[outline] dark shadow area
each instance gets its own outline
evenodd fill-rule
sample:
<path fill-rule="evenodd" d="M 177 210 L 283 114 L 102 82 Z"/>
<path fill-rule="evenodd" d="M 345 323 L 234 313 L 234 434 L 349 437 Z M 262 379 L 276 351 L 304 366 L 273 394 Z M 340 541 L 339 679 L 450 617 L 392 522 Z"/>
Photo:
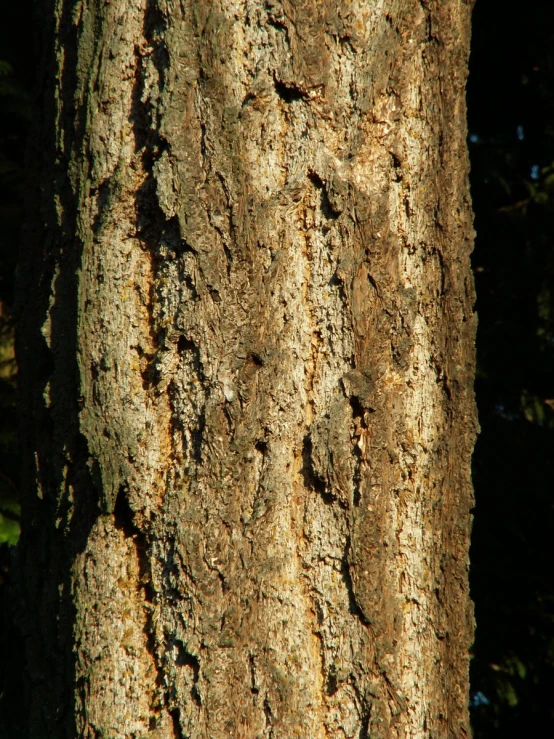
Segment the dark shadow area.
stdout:
<path fill-rule="evenodd" d="M 472 193 L 477 235 L 474 257 L 479 318 L 477 396 L 482 431 L 473 457 L 476 506 L 471 557 L 472 594 L 475 601 L 477 628 L 472 665 L 472 719 L 475 739 L 520 739 L 525 736 L 554 736 L 554 550 L 554 4 L 541 0 L 527 4 L 518 12 L 510 12 L 501 0 L 478 0 L 475 6 L 468 95 Z"/>
<path fill-rule="evenodd" d="M 306 98 L 307 94 L 296 86 L 282 82 L 275 78 L 274 81 L 275 90 L 279 96 L 285 103 L 290 104 L 296 101 L 302 100 Z"/>
<path fill-rule="evenodd" d="M 75 736 L 73 634 L 74 612 L 69 575 L 76 554 L 81 550 L 98 515 L 97 497 L 87 463 L 90 456 L 84 438 L 79 434 L 78 374 L 76 336 L 78 295 L 76 273 L 80 266 L 80 244 L 75 242 L 75 212 L 68 175 L 68 156 L 83 120 L 77 120 L 72 100 L 75 80 L 76 29 L 67 4 L 59 20 L 59 39 L 68 60 L 68 72 L 63 81 L 65 95 L 60 99 L 59 114 L 70 134 L 63 156 L 56 148 L 54 137 L 54 99 L 47 94 L 50 53 L 54 37 L 54 16 L 47 8 L 40 17 L 32 1 L 3 7 L 0 16 L 0 60 L 6 58 L 4 81 L 10 84 L 7 94 L 0 95 L 2 107 L 0 118 L 2 163 L 9 162 L 13 177 L 0 183 L 1 283 L 10 287 L 1 293 L 2 308 L 20 331 L 16 344 L 19 392 L 13 396 L 16 423 L 9 434 L 25 429 L 14 449 L 12 477 L 21 509 L 21 547 L 2 547 L 0 553 L 7 576 L 0 593 L 3 620 L 0 667 L 0 737 L 28 737 L 28 724 L 56 726 L 59 738 Z M 7 239 L 3 226 L 5 203 L 19 212 Z M 61 226 L 51 193 L 53 189 L 59 197 Z M 42 331 L 48 315 L 50 328 L 48 339 Z M 4 454 L 5 434 L 0 437 L 0 457 Z M 49 172 L 49 181 L 37 181 L 43 172 Z M 27 107 L 26 117 L 20 112 L 23 101 Z M 36 49 L 43 49 L 40 61 L 35 55 Z M 40 74 L 35 86 L 35 69 Z M 75 500 L 73 490 L 81 491 Z"/>
<path fill-rule="evenodd" d="M 34 61 L 28 47 L 22 40 L 28 27 L 30 1 L 3 7 L 0 13 L 0 736 L 19 739 L 23 731 L 25 708 L 23 677 L 23 643 L 21 634 L 15 623 L 18 611 L 11 585 L 13 546 L 19 537 L 20 493 L 19 458 L 17 444 L 16 372 L 13 337 L 13 317 L 15 272 L 23 216 L 25 140 L 31 119 L 31 103 L 29 91 L 34 80 Z M 28 45 L 32 45 L 32 38 L 29 33 Z"/>

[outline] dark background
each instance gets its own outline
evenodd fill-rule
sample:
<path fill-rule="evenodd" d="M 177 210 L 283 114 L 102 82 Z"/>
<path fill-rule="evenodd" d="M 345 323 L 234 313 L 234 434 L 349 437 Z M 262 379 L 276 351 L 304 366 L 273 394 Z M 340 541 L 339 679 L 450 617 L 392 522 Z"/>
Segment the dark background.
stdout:
<path fill-rule="evenodd" d="M 491 739 L 540 736 L 554 737 L 554 248 L 554 3 L 545 1 L 525 2 L 514 13 L 503 0 L 477 0 L 474 12 L 468 100 L 472 191 L 477 235 L 474 255 L 479 323 L 477 397 L 482 431 L 473 457 L 476 503 L 471 560 L 472 595 L 475 600 L 477 627 L 472 666 L 472 712 L 475 737 Z"/>
<path fill-rule="evenodd" d="M 482 431 L 473 457 L 476 504 L 471 557 L 472 592 L 476 607 L 477 628 L 472 663 L 471 711 L 475 739 L 511 739 L 536 736 L 554 737 L 554 210 L 554 1 L 530 0 L 511 13 L 505 0 L 476 0 L 468 91 L 469 141 L 472 168 L 471 181 L 477 235 L 474 255 L 479 319 L 477 397 Z M 0 9 L 0 699 L 0 737 L 16 739 L 24 722 L 21 637 L 12 621 L 18 606 L 9 585 L 18 527 L 18 463 L 16 438 L 17 414 L 14 364 L 11 348 L 14 272 L 23 217 L 25 136 L 32 114 L 32 95 L 35 66 L 31 0 L 19 0 Z"/>

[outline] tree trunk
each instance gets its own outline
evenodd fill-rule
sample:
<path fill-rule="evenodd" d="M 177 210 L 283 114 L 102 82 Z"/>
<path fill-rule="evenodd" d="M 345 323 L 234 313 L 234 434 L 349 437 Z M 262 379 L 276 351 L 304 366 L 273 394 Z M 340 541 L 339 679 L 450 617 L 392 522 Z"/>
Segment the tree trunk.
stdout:
<path fill-rule="evenodd" d="M 462 738 L 468 734 L 468 654 L 473 628 L 467 577 L 471 505 L 470 460 L 476 428 L 473 392 L 475 319 L 469 257 L 472 245 L 464 98 L 471 8 L 462 0 L 134 0 L 43 0 L 43 101 L 31 147 L 32 179 L 25 255 L 20 270 L 20 360 L 25 467 L 23 536 L 20 557 L 30 697 L 30 737 L 94 739 L 262 739 Z"/>

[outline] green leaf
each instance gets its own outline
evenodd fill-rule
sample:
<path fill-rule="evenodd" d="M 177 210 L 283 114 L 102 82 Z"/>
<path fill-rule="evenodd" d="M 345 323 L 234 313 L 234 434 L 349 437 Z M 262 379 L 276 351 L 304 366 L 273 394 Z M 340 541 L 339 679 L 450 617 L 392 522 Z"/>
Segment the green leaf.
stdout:
<path fill-rule="evenodd" d="M 0 544 L 7 544 L 10 546 L 14 546 L 18 542 L 20 535 L 20 525 L 19 521 L 11 517 L 4 516 L 3 513 L 0 513 Z"/>
<path fill-rule="evenodd" d="M 12 65 L 8 62 L 4 60 L 0 60 L 0 77 L 7 76 L 11 75 L 13 73 L 13 69 Z"/>

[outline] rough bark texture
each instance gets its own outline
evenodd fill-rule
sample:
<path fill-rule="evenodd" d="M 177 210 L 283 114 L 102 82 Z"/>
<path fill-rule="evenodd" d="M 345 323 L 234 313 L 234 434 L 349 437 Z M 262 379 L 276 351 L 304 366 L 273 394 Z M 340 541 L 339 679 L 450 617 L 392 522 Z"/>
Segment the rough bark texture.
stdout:
<path fill-rule="evenodd" d="M 81 0 L 57 0 L 43 9 L 44 101 L 32 151 L 34 191 L 20 281 L 20 359 L 25 415 L 25 516 L 20 568 L 24 590 L 33 737 L 191 739 L 335 739 L 460 738 L 468 733 L 468 650 L 473 634 L 467 578 L 471 493 L 469 465 L 476 427 L 473 391 L 475 321 L 469 259 L 472 242 L 464 99 L 471 7 L 461 0 Z"/>

